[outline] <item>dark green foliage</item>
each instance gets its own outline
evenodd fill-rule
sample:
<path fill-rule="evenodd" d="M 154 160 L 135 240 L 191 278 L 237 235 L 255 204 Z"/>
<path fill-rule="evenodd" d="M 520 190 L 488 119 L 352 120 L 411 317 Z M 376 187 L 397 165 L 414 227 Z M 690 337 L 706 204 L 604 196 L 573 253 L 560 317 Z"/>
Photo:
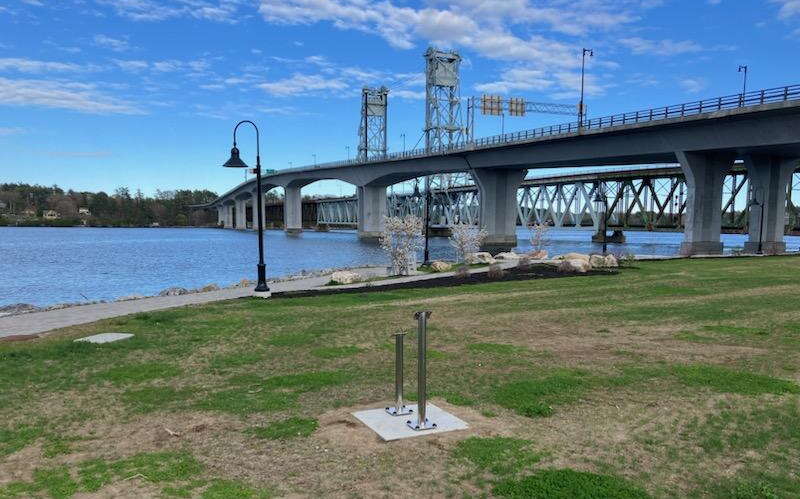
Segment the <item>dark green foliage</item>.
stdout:
<path fill-rule="evenodd" d="M 469 461 L 481 470 L 488 471 L 496 475 L 503 475 L 514 474 L 526 469 L 541 460 L 542 456 L 529 449 L 532 443 L 528 440 L 505 437 L 490 437 L 486 438 L 476 437 L 471 437 L 458 442 L 452 456 L 458 459 L 464 459 Z"/>
<path fill-rule="evenodd" d="M 534 499 L 599 499 L 603 498 L 626 499 L 640 499 L 650 497 L 644 490 L 622 479 L 616 477 L 566 469 L 555 469 L 551 470 L 542 470 L 521 479 L 508 479 L 500 481 L 493 489 L 493 494 L 503 497 Z"/>
<path fill-rule="evenodd" d="M 318 427 L 318 421 L 315 419 L 308 419 L 293 417 L 288 419 L 271 423 L 265 427 L 260 427 L 252 428 L 248 431 L 258 438 L 271 439 L 285 439 L 299 437 L 306 437 L 312 434 Z"/>
<path fill-rule="evenodd" d="M 551 415 L 553 411 L 552 406 L 572 402 L 578 398 L 589 386 L 589 379 L 580 371 L 560 369 L 551 374 L 540 378 L 532 378 L 522 379 L 501 385 L 494 390 L 493 397 L 494 402 L 503 407 L 513 410 L 521 415 L 529 417 L 545 417 Z"/>

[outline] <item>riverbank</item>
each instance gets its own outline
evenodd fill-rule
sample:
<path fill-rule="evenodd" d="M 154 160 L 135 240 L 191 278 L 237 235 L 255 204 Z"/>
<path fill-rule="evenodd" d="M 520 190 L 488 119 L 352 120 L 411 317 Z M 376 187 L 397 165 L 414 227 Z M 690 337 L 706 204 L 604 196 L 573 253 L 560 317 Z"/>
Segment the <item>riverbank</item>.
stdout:
<path fill-rule="evenodd" d="M 787 306 L 800 291 L 794 273 L 799 257 L 695 259 L 639 262 L 615 275 L 501 282 L 444 288 L 417 289 L 271 300 L 239 299 L 114 318 L 63 330 L 59 335 L 22 343 L 0 344 L 5 381 L 0 396 L 0 495 L 94 494 L 114 496 L 199 495 L 230 497 L 236 494 L 377 496 L 400 490 L 428 496 L 578 496 L 588 490 L 608 497 L 687 496 L 721 497 L 765 495 L 788 497 L 800 494 L 793 472 L 800 457 L 795 437 L 800 407 L 800 312 Z M 415 329 L 414 311 L 430 309 L 428 380 L 432 402 L 470 424 L 468 429 L 385 444 L 350 414 L 355 410 L 387 406 L 392 396 L 392 332 Z M 132 332 L 134 339 L 102 346 L 72 343 L 75 338 L 108 331 Z M 413 361 L 409 360 L 406 392 L 414 399 Z"/>

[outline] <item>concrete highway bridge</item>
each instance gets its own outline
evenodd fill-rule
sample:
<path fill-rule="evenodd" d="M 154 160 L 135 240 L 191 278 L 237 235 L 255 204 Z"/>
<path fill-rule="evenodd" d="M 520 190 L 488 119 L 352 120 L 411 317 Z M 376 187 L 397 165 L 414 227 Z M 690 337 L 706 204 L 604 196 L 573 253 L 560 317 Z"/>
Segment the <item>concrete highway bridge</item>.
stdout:
<path fill-rule="evenodd" d="M 597 225 L 599 219 L 591 201 L 598 189 L 608 198 L 608 226 L 624 226 L 637 217 L 646 228 L 684 227 L 683 255 L 721 253 L 720 235 L 724 221 L 744 217 L 739 223 L 750 230 L 745 250 L 753 250 L 761 239 L 765 253 L 783 251 L 783 237 L 787 216 L 795 213 L 787 192 L 791 192 L 793 175 L 800 165 L 800 84 L 585 120 L 584 124 L 570 123 L 479 139 L 440 148 L 389 154 L 377 159 L 342 161 L 280 171 L 264 177 L 263 194 L 279 186 L 284 189 L 283 227 L 290 234 L 303 229 L 302 188 L 318 180 L 338 179 L 356 186 L 357 200 L 338 200 L 329 203 L 351 203 L 360 238 L 375 239 L 382 230 L 385 215 L 417 210 L 408 200 L 386 194 L 389 186 L 424 176 L 468 172 L 476 186 L 437 192 L 434 196 L 449 199 L 432 203 L 434 224 L 458 222 L 478 223 L 487 231 L 486 250 L 505 249 L 516 246 L 516 227 L 519 222 L 539 221 L 562 225 Z M 229 228 L 247 227 L 247 205 L 256 206 L 255 179 L 240 184 L 204 207 L 217 209 L 220 223 Z M 526 181 L 527 172 L 550 168 L 581 168 L 583 173 Z M 326 216 L 326 201 L 319 201 L 317 218 Z M 616 172 L 598 172 L 597 166 L 620 166 Z M 678 165 L 650 168 L 629 165 Z"/>

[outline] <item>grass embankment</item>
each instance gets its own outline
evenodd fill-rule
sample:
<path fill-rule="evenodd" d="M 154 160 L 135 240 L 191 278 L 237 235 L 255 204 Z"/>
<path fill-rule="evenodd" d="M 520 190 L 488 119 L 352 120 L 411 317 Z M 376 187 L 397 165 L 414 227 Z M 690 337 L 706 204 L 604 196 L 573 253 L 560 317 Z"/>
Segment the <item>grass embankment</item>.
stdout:
<path fill-rule="evenodd" d="M 507 282 L 457 287 L 269 300 L 251 299 L 131 316 L 73 328 L 46 340 L 0 346 L 0 497 L 61 496 L 95 492 L 103 496 L 256 497 L 275 495 L 493 495 L 513 497 L 796 497 L 800 492 L 797 472 L 800 467 L 800 326 L 798 257 L 690 260 L 642 263 L 617 275 Z M 413 311 L 433 309 L 429 335 L 429 383 L 434 401 L 470 422 L 471 430 L 384 444 L 348 414 L 354 407 L 378 406 L 391 400 L 393 355 L 390 334 L 400 328 L 414 330 Z M 101 346 L 72 343 L 74 337 L 110 330 L 134 332 L 134 340 Z M 414 394 L 414 335 L 409 336 L 406 388 Z"/>

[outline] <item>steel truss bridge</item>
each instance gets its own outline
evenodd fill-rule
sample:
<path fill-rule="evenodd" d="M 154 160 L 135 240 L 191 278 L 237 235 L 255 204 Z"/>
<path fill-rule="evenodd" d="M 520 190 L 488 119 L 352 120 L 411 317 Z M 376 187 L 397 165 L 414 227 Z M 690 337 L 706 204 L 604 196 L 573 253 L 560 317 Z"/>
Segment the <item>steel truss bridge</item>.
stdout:
<path fill-rule="evenodd" d="M 586 170 L 576 174 L 559 174 L 526 179 L 517 192 L 517 225 L 546 224 L 556 227 L 593 227 L 598 230 L 602 215 L 597 212 L 595 200 L 598 189 L 607 196 L 607 224 L 609 228 L 679 231 L 683 229 L 687 190 L 684 174 L 679 165 L 661 165 L 657 166 Z M 446 227 L 456 223 L 479 224 L 480 201 L 478 190 L 467 175 L 462 185 L 434 188 L 431 193 L 430 223 L 432 227 Z M 746 168 L 737 164 L 725 175 L 721 207 L 723 229 L 730 231 L 746 231 L 750 202 L 752 194 Z M 317 202 L 317 225 L 335 227 L 355 227 L 358 222 L 358 201 L 356 197 L 321 200 Z M 425 196 L 406 193 L 396 194 L 388 195 L 388 212 L 390 216 L 403 216 L 409 214 L 423 217 Z M 788 231 L 800 230 L 800 209 L 793 202 L 800 198 L 800 168 L 793 175 L 787 190 L 787 215 L 786 226 Z M 446 186 L 452 182 L 438 182 L 439 186 Z"/>

